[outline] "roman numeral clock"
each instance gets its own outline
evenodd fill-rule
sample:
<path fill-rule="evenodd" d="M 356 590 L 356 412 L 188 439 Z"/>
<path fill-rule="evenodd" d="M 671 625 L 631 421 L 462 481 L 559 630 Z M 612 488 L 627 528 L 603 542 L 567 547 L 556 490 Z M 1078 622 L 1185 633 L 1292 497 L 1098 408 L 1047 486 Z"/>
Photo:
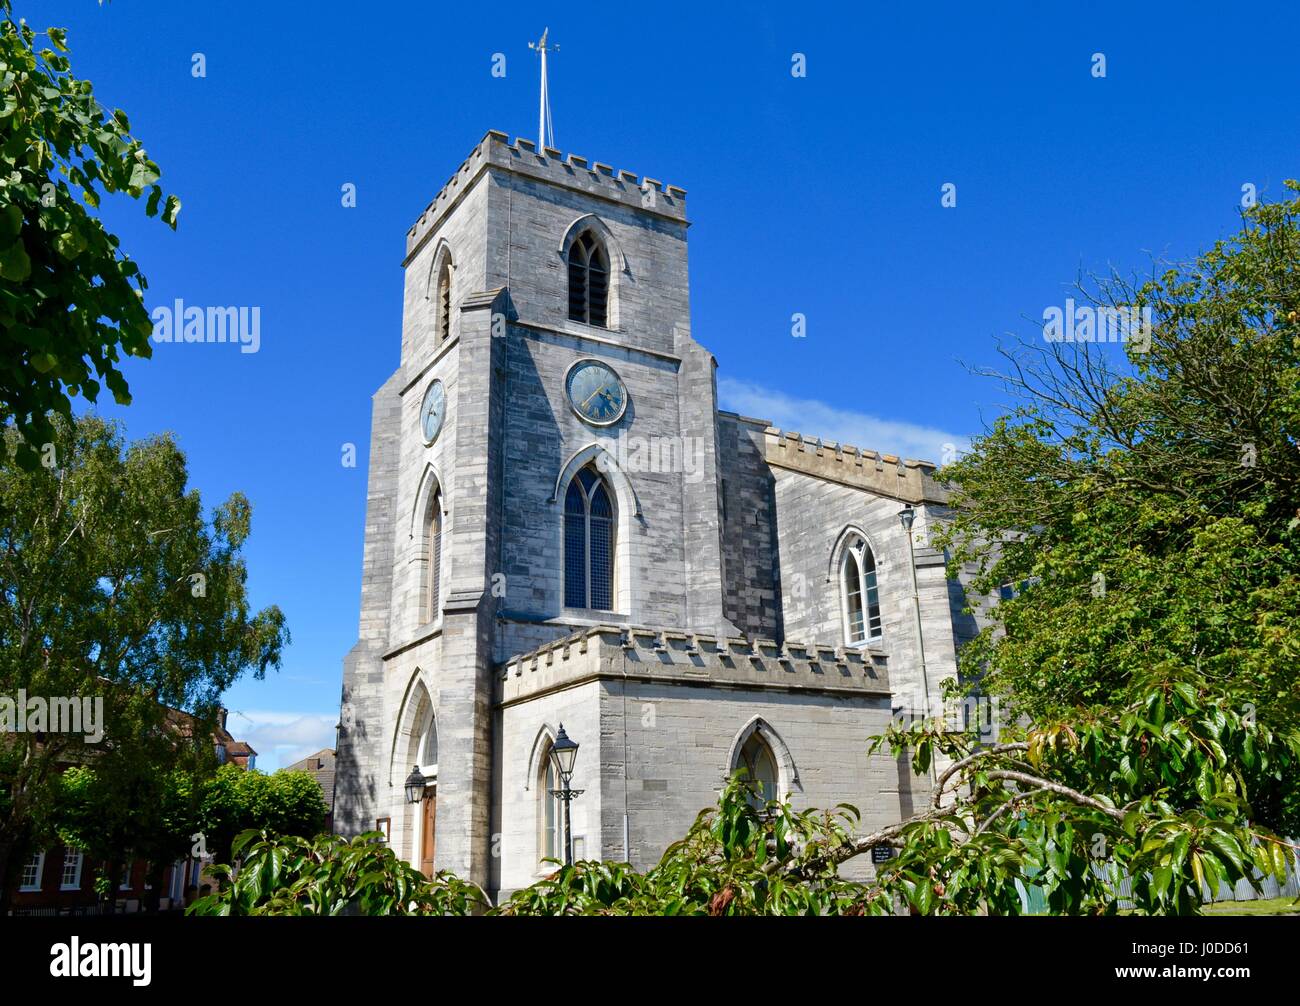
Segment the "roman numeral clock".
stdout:
<path fill-rule="evenodd" d="M 610 367 L 601 361 L 587 359 L 577 361 L 569 370 L 566 376 L 566 393 L 571 407 L 578 416 L 588 423 L 597 426 L 609 426 L 621 419 L 627 410 L 628 398 L 626 388 L 617 373 Z"/>

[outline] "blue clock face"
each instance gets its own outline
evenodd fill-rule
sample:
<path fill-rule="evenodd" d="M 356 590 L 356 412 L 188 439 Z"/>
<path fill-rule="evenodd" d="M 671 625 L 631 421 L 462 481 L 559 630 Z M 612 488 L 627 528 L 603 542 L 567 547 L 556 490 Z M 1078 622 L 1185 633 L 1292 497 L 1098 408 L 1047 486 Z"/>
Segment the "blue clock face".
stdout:
<path fill-rule="evenodd" d="M 583 360 L 570 369 L 566 381 L 566 391 L 571 405 L 581 418 L 594 425 L 609 425 L 619 420 L 626 410 L 628 398 L 626 389 L 618 375 L 606 364 L 593 360 Z"/>
<path fill-rule="evenodd" d="M 441 380 L 435 380 L 426 391 L 421 407 L 420 422 L 426 444 L 432 444 L 440 431 L 445 413 L 445 393 Z"/>

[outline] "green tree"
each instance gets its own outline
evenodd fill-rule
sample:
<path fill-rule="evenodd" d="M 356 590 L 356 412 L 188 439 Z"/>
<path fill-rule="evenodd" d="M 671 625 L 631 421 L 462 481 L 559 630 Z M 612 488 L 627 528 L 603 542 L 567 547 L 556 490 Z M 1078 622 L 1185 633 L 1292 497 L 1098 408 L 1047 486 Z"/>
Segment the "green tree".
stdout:
<path fill-rule="evenodd" d="M 941 473 L 954 487 L 953 520 L 935 539 L 950 550 L 954 568 L 974 564 L 976 593 L 995 594 L 1001 584 L 1015 585 L 1015 595 L 990 609 L 988 627 L 960 653 L 963 673 L 1000 699 L 1008 716 L 1052 720 L 1081 708 L 1126 708 L 1150 672 L 1173 678 L 1184 672 L 1212 681 L 1224 706 L 1280 730 L 1300 719 L 1300 403 L 1300 201 L 1293 197 L 1247 210 L 1240 231 L 1195 259 L 1136 284 L 1114 275 L 1097 283 L 1091 294 L 1098 307 L 1136 307 L 1151 312 L 1150 338 L 1129 342 L 1127 362 L 1094 344 L 1024 343 L 1005 352 L 1011 366 L 1000 377 L 1017 398 L 1016 408 L 976 441 L 971 452 Z M 1244 780 L 1258 820 L 1293 835 L 1300 824 L 1298 786 L 1247 770 Z"/>
<path fill-rule="evenodd" d="M 187 914 L 224 916 L 237 915 L 446 915 L 463 916 L 487 907 L 487 899 L 479 888 L 442 871 L 431 879 L 397 858 L 374 831 L 348 841 L 335 835 L 319 835 L 314 841 L 292 836 L 273 836 L 251 829 L 237 836 L 232 850 L 240 865 L 237 871 L 223 864 L 213 868 L 220 889 L 193 904 Z"/>
<path fill-rule="evenodd" d="M 0 464 L 0 696 L 82 697 L 103 703 L 103 739 L 92 745 L 84 733 L 6 733 L 0 737 L 0 874 L 9 890 L 12 852 L 28 847 L 55 780 L 70 764 L 85 763 L 117 745 L 157 754 L 156 771 L 172 768 L 179 756 L 169 709 L 185 709 L 197 718 L 189 740 L 197 749 L 209 744 L 221 694 L 248 671 L 261 678 L 268 667 L 277 667 L 288 635 L 278 607 L 250 611 L 242 551 L 251 527 L 251 508 L 237 493 L 206 517 L 198 491 L 188 487 L 185 459 L 168 435 L 126 445 L 117 427 L 93 416 L 73 421 L 54 417 L 51 466 L 27 470 L 12 463 L 16 429 L 6 428 L 10 461 Z M 167 738 L 152 749 L 141 739 Z"/>
<path fill-rule="evenodd" d="M 152 326 L 142 298 L 147 284 L 136 263 L 120 251 L 119 242 L 90 211 L 99 207 L 103 194 L 124 193 L 135 199 L 146 196 L 145 212 L 175 227 L 181 203 L 159 187 L 160 170 L 131 131 L 127 115 L 119 109 L 108 111 L 96 101 L 91 83 L 71 74 L 64 29 L 50 28 L 41 34 L 13 18 L 10 0 L 0 2 L 0 423 L 15 422 L 24 437 L 3 442 L 28 468 L 35 464 L 40 446 L 53 439 L 48 412 L 71 416 L 70 399 L 79 394 L 96 402 L 103 381 L 120 405 L 131 400 L 119 363 L 121 355 L 149 357 Z"/>
<path fill-rule="evenodd" d="M 1291 780 L 1300 775 L 1300 728 L 1277 731 L 1221 706 L 1214 684 L 1202 678 L 1155 676 L 1135 686 L 1132 704 L 1117 710 L 1077 710 L 1069 717 L 1019 728 L 994 746 L 931 722 L 899 723 L 871 741 L 872 749 L 911 753 L 914 770 L 925 774 L 938 755 L 945 756 L 930 803 L 906 820 L 863 835 L 855 807 L 798 811 L 782 800 L 759 805 L 741 778 L 735 778 L 653 868 L 643 873 L 624 863 L 580 862 L 556 871 L 490 912 L 505 915 L 749 915 L 1022 914 L 1030 910 L 1028 890 L 1037 887 L 1054 914 L 1195 914 L 1221 883 L 1283 876 L 1296 851 L 1268 830 L 1253 823 L 1244 780 L 1253 774 Z M 457 878 L 441 873 L 431 884 L 370 839 L 277 840 L 249 833 L 233 846 L 237 866 L 219 871 L 228 883 L 195 911 L 202 914 L 366 913 L 461 914 L 478 906 L 472 899 L 456 900 Z M 896 853 L 868 883 L 843 879 L 842 865 L 884 845 Z M 364 869 L 355 862 L 358 847 L 374 849 Z M 1121 899 L 1119 879 L 1133 878 L 1131 894 Z"/>
<path fill-rule="evenodd" d="M 203 787 L 200 799 L 200 823 L 208 851 L 221 860 L 230 861 L 234 840 L 245 831 L 263 831 L 280 836 L 313 837 L 323 828 L 328 811 L 320 786 L 310 774 L 297 771 L 284 771 L 268 774 L 229 764 L 221 767 Z"/>
<path fill-rule="evenodd" d="M 147 909 L 157 911 L 165 867 L 187 856 L 199 819 L 194 777 L 201 771 L 189 758 L 170 770 L 158 768 L 168 760 L 164 752 L 154 752 L 151 757 L 138 750 L 121 752 L 116 748 L 94 759 L 93 765 L 77 765 L 64 772 L 53 787 L 49 816 L 50 831 L 65 845 L 80 848 L 88 861 L 101 869 L 107 891 L 116 892 L 126 870 L 136 858 L 148 862 L 152 888 L 145 900 Z M 107 906 L 112 911 L 116 898 L 108 897 Z"/>

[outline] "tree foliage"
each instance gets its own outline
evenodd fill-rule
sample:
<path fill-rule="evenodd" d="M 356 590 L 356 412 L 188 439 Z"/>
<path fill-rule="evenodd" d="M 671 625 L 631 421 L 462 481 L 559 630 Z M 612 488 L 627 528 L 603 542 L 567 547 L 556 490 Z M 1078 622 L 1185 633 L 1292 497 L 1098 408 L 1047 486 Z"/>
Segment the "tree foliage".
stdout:
<path fill-rule="evenodd" d="M 871 741 L 871 749 L 910 753 L 914 771 L 924 775 L 937 760 L 941 763 L 930 805 L 904 821 L 863 834 L 855 807 L 798 810 L 782 800 L 760 804 L 739 774 L 722 789 L 717 806 L 701 813 L 685 837 L 668 848 L 659 863 L 643 874 L 628 864 L 591 861 L 560 868 L 488 913 L 521 916 L 552 915 L 1019 915 L 1036 910 L 1028 893 L 1035 888 L 1052 914 L 1109 915 L 1124 911 L 1147 915 L 1194 914 L 1226 884 L 1245 880 L 1259 890 L 1265 877 L 1284 878 L 1296 848 L 1254 822 L 1247 780 L 1264 776 L 1281 781 L 1300 776 L 1300 729 L 1275 730 L 1220 704 L 1211 681 L 1156 675 L 1134 688 L 1139 697 L 1121 710 L 1076 710 L 1074 716 L 1021 728 L 996 745 L 981 745 L 976 735 L 941 729 L 937 722 L 898 723 Z M 381 846 L 371 856 L 373 874 L 356 868 L 351 858 L 372 839 L 275 842 L 264 835 L 254 858 L 221 873 L 227 884 L 199 910 L 210 914 L 319 912 L 318 904 L 418 914 L 456 914 L 484 908 L 476 896 L 455 900 L 456 878 L 440 873 L 431 885 Z M 895 852 L 870 881 L 847 879 L 843 865 L 879 846 Z M 268 873 L 267 858 L 276 848 L 294 869 Z M 331 897 L 307 893 L 325 886 Z"/>
<path fill-rule="evenodd" d="M 1140 696 L 1134 689 L 1151 674 L 1210 682 L 1223 708 L 1281 730 L 1300 719 L 1300 302 L 1300 184 L 1289 182 L 1290 198 L 1248 209 L 1241 230 L 1195 259 L 1136 283 L 1114 276 L 1099 282 L 1093 296 L 1103 306 L 1133 305 L 1150 310 L 1151 339 L 1128 343 L 1127 362 L 1099 344 L 1026 343 L 1004 352 L 1010 365 L 1001 377 L 1017 406 L 976 441 L 971 452 L 942 472 L 954 488 L 952 521 L 935 539 L 950 551 L 953 569 L 975 568 L 974 592 L 990 595 L 1011 584 L 1015 594 L 991 609 L 986 629 L 959 655 L 964 675 L 998 697 L 1009 716 L 1050 720 L 1080 709 L 1127 708 Z M 1248 767 L 1242 777 L 1259 819 L 1281 831 L 1300 832 L 1300 806 L 1294 782 L 1252 777 Z"/>
<path fill-rule="evenodd" d="M 103 702 L 103 740 L 92 746 L 83 733 L 25 732 L 0 736 L 0 868 L 17 842 L 28 840 L 39 809 L 50 802 L 52 783 L 66 766 L 108 754 L 103 766 L 120 760 L 123 781 L 153 765 L 159 772 L 175 765 L 187 746 L 193 758 L 210 746 L 220 695 L 247 671 L 260 678 L 268 667 L 278 667 L 287 632 L 278 607 L 250 610 L 242 551 L 251 527 L 251 507 L 238 493 L 206 515 L 198 491 L 189 488 L 185 459 L 168 435 L 126 445 L 116 426 L 94 417 L 70 420 L 55 416 L 49 466 L 26 470 L 13 463 L 12 447 L 19 434 L 12 426 L 3 431 L 11 449 L 0 469 L 0 695 L 83 697 Z M 183 736 L 174 729 L 167 706 L 193 713 L 196 726 Z M 127 769 L 128 753 L 145 765 Z"/>
<path fill-rule="evenodd" d="M 283 771 L 267 774 L 228 763 L 223 766 L 204 784 L 200 800 L 199 824 L 209 852 L 220 859 L 229 860 L 232 855 L 232 846 L 239 835 L 250 830 L 264 831 L 282 836 L 311 837 L 323 828 L 328 811 L 320 786 L 310 774 L 298 771 Z"/>
<path fill-rule="evenodd" d="M 212 868 L 220 886 L 217 892 L 194 902 L 187 914 L 224 916 L 235 915 L 466 915 L 487 905 L 480 888 L 443 872 L 430 880 L 401 860 L 381 840 L 379 832 L 366 833 L 349 841 L 334 835 L 322 835 L 312 841 L 299 837 L 274 837 L 264 831 L 249 830 L 238 835 L 232 849 L 239 862 L 239 870 L 221 864 Z"/>
<path fill-rule="evenodd" d="M 150 865 L 155 906 L 165 866 L 186 857 L 198 824 L 197 778 L 203 773 L 201 765 L 183 755 L 179 763 L 167 768 L 167 757 L 158 753 L 151 757 L 117 748 L 95 759 L 93 765 L 77 765 L 65 771 L 51 787 L 51 798 L 44 815 L 61 844 L 82 849 L 88 862 L 101 869 L 107 891 L 115 892 L 131 863 L 138 859 Z"/>
<path fill-rule="evenodd" d="M 1063 717 L 1012 727 L 993 745 L 980 744 L 974 735 L 946 731 L 937 723 L 896 724 L 871 747 L 911 752 L 914 770 L 924 772 L 938 758 L 939 773 L 929 809 L 858 844 L 887 840 L 900 852 L 882 872 L 880 887 L 922 914 L 1018 914 L 1029 908 L 1021 893 L 1038 887 L 1052 914 L 1112 914 L 1124 908 L 1139 914 L 1190 914 L 1219 893 L 1219 883 L 1258 882 L 1267 875 L 1283 880 L 1296 848 L 1257 822 L 1251 788 L 1263 779 L 1278 787 L 1293 787 L 1300 776 L 1300 731 L 1295 724 L 1276 730 L 1224 702 L 1216 683 L 1194 674 L 1152 672 L 1130 686 L 1131 701 L 1119 708 L 1080 708 Z M 1131 879 L 1131 892 L 1121 897 L 1119 881 Z"/>
<path fill-rule="evenodd" d="M 71 417 L 70 398 L 80 394 L 94 403 L 104 383 L 120 405 L 131 400 L 119 363 L 121 355 L 149 357 L 152 326 L 142 298 L 147 284 L 137 264 L 119 250 L 119 240 L 91 213 L 110 192 L 146 198 L 145 211 L 175 228 L 180 202 L 159 187 L 160 170 L 132 132 L 126 112 L 106 109 L 95 99 L 91 83 L 71 74 L 65 30 L 51 27 L 41 34 L 12 17 L 11 0 L 0 0 L 0 423 L 15 422 L 25 437 L 3 443 L 28 468 L 36 463 L 39 446 L 51 440 L 50 411 Z"/>

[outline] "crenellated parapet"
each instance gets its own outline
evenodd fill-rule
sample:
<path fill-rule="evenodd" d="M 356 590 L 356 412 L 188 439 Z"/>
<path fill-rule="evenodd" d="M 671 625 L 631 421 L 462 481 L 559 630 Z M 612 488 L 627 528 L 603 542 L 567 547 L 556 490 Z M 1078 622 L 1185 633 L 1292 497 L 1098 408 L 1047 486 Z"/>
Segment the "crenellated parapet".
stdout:
<path fill-rule="evenodd" d="M 603 679 L 619 678 L 711 687 L 855 694 L 886 698 L 890 693 L 886 655 L 879 651 L 744 638 L 615 626 L 593 626 L 499 664 L 497 704 L 506 705 Z"/>
<path fill-rule="evenodd" d="M 558 185 L 670 219 L 685 222 L 685 189 L 628 170 L 618 170 L 600 161 L 590 162 L 584 157 L 550 148 L 538 149 L 533 141 L 518 137 L 512 144 L 505 133 L 490 129 L 428 205 L 407 233 L 406 248 L 408 259 L 445 216 L 459 201 L 483 172 L 494 168 Z"/>
<path fill-rule="evenodd" d="M 806 438 L 801 433 L 768 427 L 764 431 L 765 459 L 769 465 L 864 489 L 911 503 L 947 503 L 948 491 L 932 477 L 938 466 L 929 461 L 900 459 L 898 455 L 884 454 L 851 445 Z"/>

